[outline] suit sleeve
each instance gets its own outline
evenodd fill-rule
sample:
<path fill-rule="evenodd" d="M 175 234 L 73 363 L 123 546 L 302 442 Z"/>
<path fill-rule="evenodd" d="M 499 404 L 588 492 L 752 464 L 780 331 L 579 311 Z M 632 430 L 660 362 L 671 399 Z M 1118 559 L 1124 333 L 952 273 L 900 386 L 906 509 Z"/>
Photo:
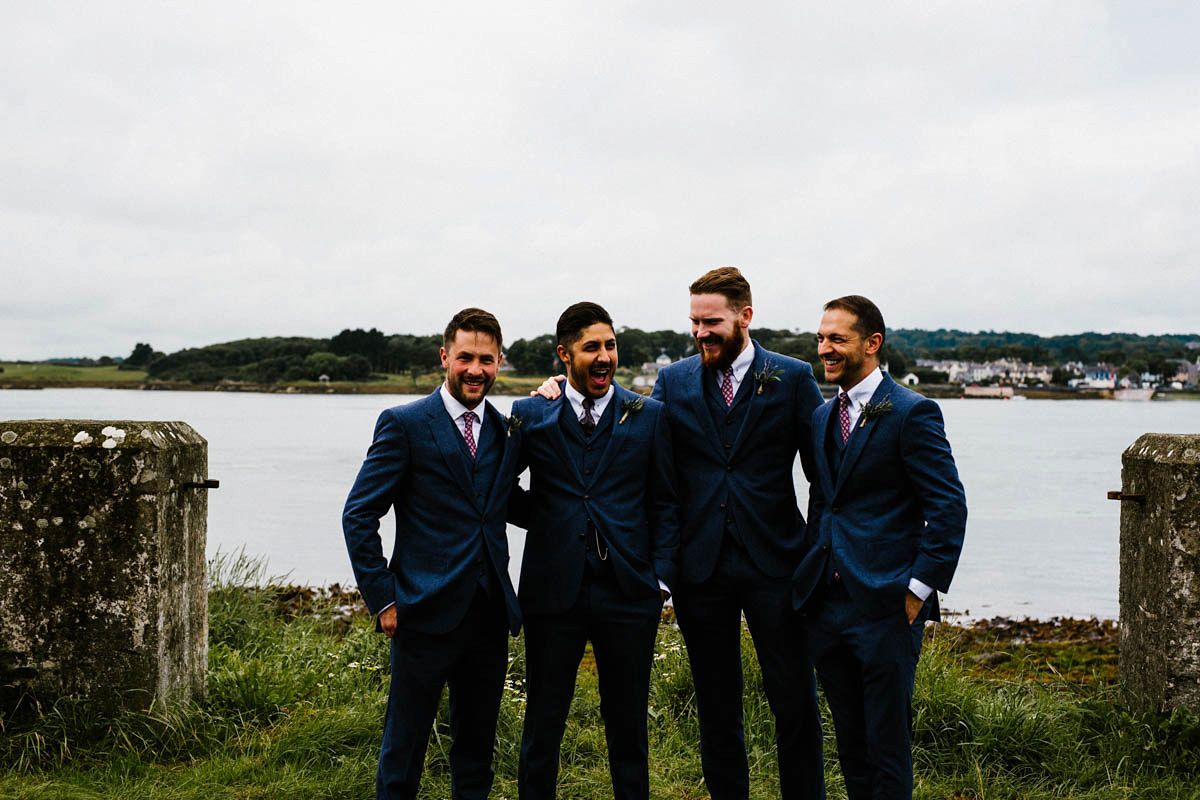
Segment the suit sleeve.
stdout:
<path fill-rule="evenodd" d="M 964 537 L 967 512 L 965 495 L 945 432 L 941 410 L 933 401 L 923 400 L 918 402 L 903 424 L 901 432 L 901 455 L 907 476 L 916 493 L 922 508 L 925 524 L 917 556 L 912 569 L 912 577 L 943 592 L 947 592 L 956 568 Z"/>
<path fill-rule="evenodd" d="M 661 371 L 656 380 L 652 389 L 651 398 L 666 403 L 666 378 Z"/>
<path fill-rule="evenodd" d="M 673 448 L 669 423 L 665 407 L 661 407 L 655 419 L 653 465 L 653 474 L 650 489 L 651 554 L 656 578 L 668 587 L 675 587 L 678 573 L 679 539 L 679 516 Z"/>
<path fill-rule="evenodd" d="M 820 495 L 819 478 L 815 465 L 812 418 L 814 412 L 824 401 L 812 370 L 806 362 L 802 362 L 798 381 L 794 408 L 796 429 L 799 433 L 798 450 L 801 460 L 802 470 L 809 484 L 808 517 L 810 524 L 819 512 L 814 503 L 814 498 Z"/>
<path fill-rule="evenodd" d="M 358 587 L 371 613 L 376 614 L 395 602 L 395 581 L 382 550 L 382 541 L 378 531 L 380 519 L 388 513 L 408 467 L 408 444 L 403 425 L 395 412 L 388 410 L 382 413 L 377 422 L 373 440 L 344 506 L 342 519 L 344 536 Z"/>
<path fill-rule="evenodd" d="M 510 428 L 507 446 L 517 448 L 517 462 L 508 499 L 507 522 L 522 528 L 528 530 L 531 523 L 531 512 L 528 491 L 520 486 L 520 477 L 528 468 L 527 459 L 523 446 L 523 433 L 520 425 Z M 510 415 L 524 421 L 520 413 L 520 409 L 515 404 Z"/>

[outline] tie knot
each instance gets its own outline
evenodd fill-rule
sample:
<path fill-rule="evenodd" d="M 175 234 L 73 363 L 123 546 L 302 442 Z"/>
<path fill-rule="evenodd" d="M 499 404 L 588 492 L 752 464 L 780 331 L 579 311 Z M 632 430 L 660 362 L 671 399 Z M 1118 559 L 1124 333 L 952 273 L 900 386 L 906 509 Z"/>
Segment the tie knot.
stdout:
<path fill-rule="evenodd" d="M 471 411 L 466 411 L 463 415 L 464 420 L 468 423 L 473 423 L 477 418 L 476 414 Z"/>
<path fill-rule="evenodd" d="M 731 379 L 734 371 L 732 366 L 728 366 L 722 370 L 722 374 L 726 377 Z"/>
<path fill-rule="evenodd" d="M 595 399 L 589 396 L 583 399 L 582 404 L 583 408 L 590 410 L 595 406 Z"/>

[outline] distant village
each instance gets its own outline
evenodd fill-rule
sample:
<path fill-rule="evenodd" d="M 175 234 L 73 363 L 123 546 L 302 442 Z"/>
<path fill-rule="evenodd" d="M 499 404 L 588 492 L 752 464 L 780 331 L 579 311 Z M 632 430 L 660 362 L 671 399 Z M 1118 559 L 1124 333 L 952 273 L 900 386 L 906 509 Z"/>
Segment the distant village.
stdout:
<path fill-rule="evenodd" d="M 1053 384 L 1081 390 L 1147 390 L 1160 389 L 1183 390 L 1200 388 L 1200 341 L 1186 343 L 1187 350 L 1197 352 L 1194 359 L 1167 359 L 1168 372 L 1163 374 L 1142 373 L 1132 374 L 1116 366 L 1102 363 L 1091 364 L 1075 361 L 1065 362 L 1056 366 L 1004 358 L 988 361 L 917 359 L 914 367 L 902 376 L 893 376 L 900 383 L 912 386 L 922 384 L 958 384 L 964 387 L 1033 387 Z M 654 384 L 658 371 L 673 362 L 664 352 L 655 361 L 643 363 L 633 385 L 648 389 Z M 1011 393 L 993 391 L 978 393 L 1000 395 Z M 882 369 L 888 370 L 886 362 Z"/>

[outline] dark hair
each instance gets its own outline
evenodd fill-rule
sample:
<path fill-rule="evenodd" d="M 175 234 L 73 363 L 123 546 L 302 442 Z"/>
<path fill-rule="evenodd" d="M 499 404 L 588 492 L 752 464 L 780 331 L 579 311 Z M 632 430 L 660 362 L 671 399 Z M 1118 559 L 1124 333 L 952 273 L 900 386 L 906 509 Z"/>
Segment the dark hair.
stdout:
<path fill-rule="evenodd" d="M 502 349 L 502 335 L 500 325 L 495 316 L 488 312 L 474 307 L 461 310 L 453 316 L 445 329 L 443 337 L 443 346 L 448 349 L 454 341 L 459 330 L 490 335 L 495 341 L 498 348 Z"/>
<path fill-rule="evenodd" d="M 584 301 L 573 304 L 563 311 L 557 322 L 556 333 L 558 344 L 569 349 L 570 345 L 577 341 L 581 338 L 584 329 L 594 324 L 601 323 L 605 324 L 612 328 L 613 324 L 611 317 L 605 309 L 596 303 Z"/>
<path fill-rule="evenodd" d="M 825 304 L 824 310 L 842 310 L 852 314 L 857 318 L 852 326 L 855 331 L 865 338 L 877 333 L 886 338 L 886 332 L 884 320 L 880 309 L 869 299 L 860 295 L 849 295 L 834 299 Z"/>
<path fill-rule="evenodd" d="M 738 269 L 732 266 L 724 266 L 708 271 L 690 285 L 689 290 L 691 295 L 712 293 L 724 295 L 731 310 L 739 313 L 742 308 L 753 305 L 750 285 Z"/>

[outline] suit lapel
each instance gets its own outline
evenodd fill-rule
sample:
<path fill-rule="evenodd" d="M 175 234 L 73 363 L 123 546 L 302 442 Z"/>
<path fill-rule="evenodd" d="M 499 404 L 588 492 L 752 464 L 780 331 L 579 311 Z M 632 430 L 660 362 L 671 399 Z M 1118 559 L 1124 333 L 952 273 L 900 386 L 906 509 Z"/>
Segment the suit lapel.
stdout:
<path fill-rule="evenodd" d="M 446 410 L 439 394 L 436 390 L 427 406 L 428 420 L 432 436 L 448 467 L 463 489 L 463 494 L 479 509 L 479 502 L 476 497 L 471 477 L 467 470 L 466 457 L 459 443 L 462 437 Z"/>
<path fill-rule="evenodd" d="M 625 420 L 625 424 L 620 424 L 620 420 L 624 413 L 623 406 L 626 400 L 630 400 L 635 397 L 634 393 L 614 384 L 614 394 L 610 401 L 610 407 L 606 409 L 606 415 L 612 413 L 611 428 L 607 444 L 591 476 L 585 484 L 589 485 L 603 473 L 608 463 L 620 449 L 630 423 L 634 422 L 635 414 L 631 413 L 630 418 Z"/>
<path fill-rule="evenodd" d="M 502 496 L 506 496 L 511 487 L 510 474 L 512 470 L 512 462 L 517 456 L 517 448 L 509 446 L 507 420 L 489 404 L 487 410 L 490 425 L 494 425 L 498 435 L 498 445 L 504 449 L 500 464 L 488 496 L 488 509 Z"/>
<path fill-rule="evenodd" d="M 754 341 L 755 355 L 752 364 L 743 379 L 742 384 L 739 388 L 739 395 L 744 392 L 748 392 L 748 397 L 741 401 L 750 403 L 732 446 L 730 454 L 731 458 L 736 455 L 741 444 L 746 438 L 746 432 L 753 431 L 766 402 L 766 398 L 758 396 L 755 376 L 763 370 L 767 357 L 765 351 L 758 343 Z M 770 387 L 763 391 L 770 391 Z"/>
<path fill-rule="evenodd" d="M 582 485 L 582 477 L 577 457 L 573 458 L 570 453 L 570 448 L 562 429 L 561 415 L 567 414 L 576 425 L 580 424 L 575 417 L 569 401 L 564 391 L 557 399 L 550 401 L 543 419 L 547 427 L 547 434 L 557 452 L 560 462 L 565 463 L 578 484 Z"/>
<path fill-rule="evenodd" d="M 713 416 L 709 409 L 704 381 L 712 378 L 711 374 L 704 368 L 702 358 L 697 357 L 689 381 L 689 392 L 685 393 L 685 397 L 690 404 L 693 416 L 698 419 L 700 425 L 704 431 L 702 438 L 712 449 L 719 460 L 725 461 L 726 457 L 720 443 L 719 433 L 713 420 Z"/>
<path fill-rule="evenodd" d="M 838 474 L 836 491 L 840 490 L 849 474 L 853 469 L 867 442 L 878 423 L 878 417 L 865 419 L 860 415 L 850 438 L 847 442 Z M 872 395 L 868 403 L 874 406 L 890 393 L 893 384 L 890 378 L 885 374 L 884 379 Z"/>
<path fill-rule="evenodd" d="M 832 416 L 832 403 L 827 402 L 817 408 L 814 413 L 812 433 L 817 470 L 822 482 L 822 489 L 826 497 L 832 498 L 837 476 L 832 469 L 829 453 L 826 448 Z"/>

